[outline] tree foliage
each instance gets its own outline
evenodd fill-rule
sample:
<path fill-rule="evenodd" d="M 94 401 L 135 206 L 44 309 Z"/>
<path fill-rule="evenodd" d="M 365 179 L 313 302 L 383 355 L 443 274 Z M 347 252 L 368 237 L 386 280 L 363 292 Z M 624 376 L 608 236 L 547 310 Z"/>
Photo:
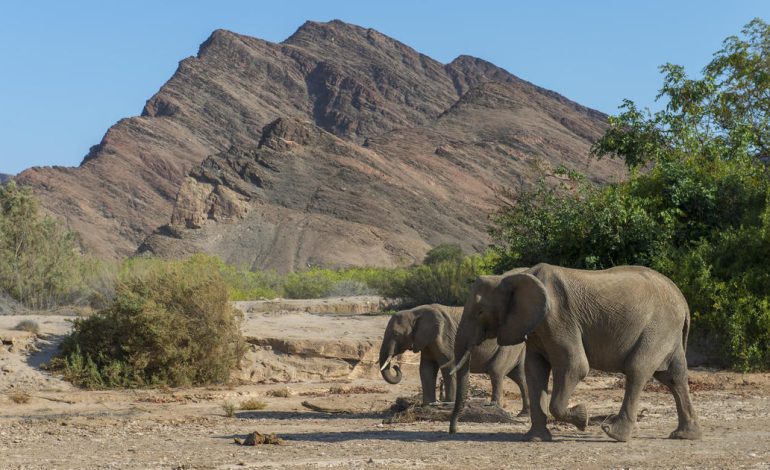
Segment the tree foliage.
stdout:
<path fill-rule="evenodd" d="M 28 188 L 21 187 L 12 181 L 4 185 L 0 185 L 0 288 L 18 301 L 31 308 L 45 308 L 73 300 L 83 290 L 84 272 L 87 268 L 87 261 L 80 255 L 74 233 L 65 229 L 51 217 L 42 214 L 34 197 Z"/>
<path fill-rule="evenodd" d="M 770 368 L 770 176 L 767 165 L 770 154 L 770 26 L 756 18 L 744 28 L 741 36 L 728 37 L 698 78 L 688 77 L 681 66 L 670 64 L 662 65 L 663 85 L 658 96 L 667 106 L 655 113 L 640 109 L 630 100 L 623 101 L 620 114 L 610 118 L 610 128 L 591 150 L 596 157 L 623 158 L 632 173 L 627 181 L 598 188 L 583 182 L 554 188 L 541 183 L 532 191 L 508 195 L 513 202 L 497 211 L 492 232 L 500 258 L 498 270 L 541 262 L 591 269 L 626 264 L 648 265 L 670 276 L 681 287 L 693 311 L 693 333 L 713 341 L 730 364 L 741 369 Z"/>

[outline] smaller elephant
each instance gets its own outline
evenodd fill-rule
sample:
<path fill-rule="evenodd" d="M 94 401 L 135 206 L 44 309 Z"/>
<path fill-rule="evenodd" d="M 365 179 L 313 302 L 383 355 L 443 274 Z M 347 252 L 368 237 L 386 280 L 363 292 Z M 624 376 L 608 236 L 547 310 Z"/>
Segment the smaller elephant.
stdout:
<path fill-rule="evenodd" d="M 454 367 L 454 343 L 458 325 L 463 311 L 462 307 L 447 307 L 436 303 L 398 312 L 392 316 L 386 328 L 380 352 L 379 361 L 382 376 L 388 383 L 395 384 L 401 382 L 402 374 L 398 365 L 392 364 L 393 358 L 409 349 L 416 353 L 421 353 L 420 362 L 420 370 L 423 399 L 424 404 L 436 402 L 435 390 L 438 371 L 441 370 L 444 381 L 444 394 L 441 398 L 446 401 L 454 401 L 456 390 L 455 377 L 449 373 Z M 523 406 L 520 415 L 527 415 L 529 411 L 529 400 L 524 371 L 525 351 L 523 343 L 511 346 L 499 346 L 494 338 L 481 343 L 473 349 L 470 367 L 471 373 L 488 373 L 492 384 L 492 402 L 501 406 L 503 395 L 503 381 L 506 376 L 512 379 L 518 386 L 521 392 Z"/>

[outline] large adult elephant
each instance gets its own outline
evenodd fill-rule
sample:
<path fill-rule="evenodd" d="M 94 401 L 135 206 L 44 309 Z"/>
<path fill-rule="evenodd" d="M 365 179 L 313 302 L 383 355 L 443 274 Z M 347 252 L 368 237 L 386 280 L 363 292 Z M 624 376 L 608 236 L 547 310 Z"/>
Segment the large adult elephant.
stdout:
<path fill-rule="evenodd" d="M 432 304 L 398 312 L 391 317 L 385 331 L 379 358 L 383 378 L 392 385 L 400 382 L 402 375 L 399 367 L 392 363 L 394 357 L 408 350 L 420 354 L 420 372 L 424 404 L 436 402 L 435 390 L 438 371 L 441 370 L 444 380 L 444 395 L 441 399 L 454 402 L 456 389 L 454 377 L 449 374 L 454 365 L 455 337 L 463 308 Z M 523 367 L 525 356 L 524 345 L 500 346 L 492 339 L 473 346 L 473 358 L 468 368 L 471 373 L 488 373 L 492 383 L 492 402 L 501 405 L 503 396 L 503 381 L 506 376 L 510 378 L 520 387 L 523 405 L 521 414 L 527 414 L 529 410 L 529 403 Z"/>
<path fill-rule="evenodd" d="M 684 439 L 700 439 L 701 433 L 689 393 L 685 352 L 690 321 L 689 309 L 683 295 L 671 280 L 656 271 L 639 266 L 624 266 L 598 271 L 579 270 L 540 264 L 524 272 L 506 276 L 482 276 L 475 282 L 464 309 L 455 344 L 455 355 L 458 359 L 458 394 L 448 432 L 456 433 L 458 416 L 463 404 L 468 378 L 468 358 L 475 344 L 495 337 L 501 346 L 526 342 L 526 375 L 531 401 L 531 427 L 525 438 L 531 441 L 552 440 L 546 425 L 547 388 L 549 375 L 553 370 L 553 387 L 550 410 L 555 419 L 573 424 L 583 431 L 588 424 L 588 413 L 583 403 L 568 408 L 568 402 L 577 384 L 592 368 L 604 371 L 625 373 L 626 379 L 625 396 L 619 413 L 606 421 L 601 428 L 611 437 L 620 441 L 629 440 L 635 427 L 639 397 L 645 384 L 653 376 L 668 387 L 674 395 L 678 416 L 678 426 L 669 437 Z"/>

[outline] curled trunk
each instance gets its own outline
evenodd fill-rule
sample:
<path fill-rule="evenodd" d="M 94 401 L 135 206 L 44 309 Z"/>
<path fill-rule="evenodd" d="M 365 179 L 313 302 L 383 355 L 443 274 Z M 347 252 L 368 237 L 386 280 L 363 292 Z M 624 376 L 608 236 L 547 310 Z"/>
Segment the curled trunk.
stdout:
<path fill-rule="evenodd" d="M 395 343 L 388 341 L 383 341 L 380 353 L 379 362 L 383 379 L 390 384 L 398 384 L 402 378 L 402 374 L 399 366 L 391 364 L 395 350 Z"/>

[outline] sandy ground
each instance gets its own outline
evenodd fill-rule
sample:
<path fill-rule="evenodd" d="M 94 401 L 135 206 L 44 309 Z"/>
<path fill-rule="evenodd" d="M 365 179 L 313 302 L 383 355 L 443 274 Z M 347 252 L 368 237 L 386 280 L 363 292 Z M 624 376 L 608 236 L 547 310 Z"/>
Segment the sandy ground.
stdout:
<path fill-rule="evenodd" d="M 12 352 L 9 343 L 0 349 L 0 469 L 108 468 L 217 469 L 242 468 L 495 468 L 518 467 L 541 468 L 770 468 L 770 374 L 743 374 L 698 370 L 691 372 L 692 391 L 705 437 L 700 441 L 673 441 L 665 438 L 677 426 L 673 397 L 653 384 L 643 396 L 642 415 L 634 441 L 618 444 L 604 435 L 599 426 L 604 415 L 618 411 L 623 392 L 617 376 L 591 375 L 577 389 L 573 402 L 585 402 L 593 418 L 585 433 L 567 425 L 550 425 L 555 439 L 550 443 L 521 442 L 529 423 L 523 418 L 512 424 L 483 424 L 461 423 L 459 434 L 450 436 L 445 422 L 383 424 L 384 412 L 397 397 L 419 393 L 418 376 L 409 372 L 401 384 L 394 386 L 369 378 L 332 382 L 327 381 L 204 388 L 121 391 L 83 391 L 37 369 L 66 324 L 63 318 L 40 318 L 42 330 L 50 332 L 47 341 L 37 341 L 38 353 L 20 347 Z M 274 433 L 285 439 L 285 445 L 239 446 L 233 442 L 251 432 Z M 262 411 L 237 410 L 232 418 L 225 415 L 224 403 L 239 405 L 251 397 L 266 403 Z M 516 414 L 521 405 L 512 382 L 506 385 L 507 409 Z M 350 410 L 350 414 L 331 414 L 308 411 L 302 401 L 325 407 Z M 480 393 L 489 387 L 480 375 L 471 384 Z M 9 323 L 17 320 L 1 317 L 0 332 Z"/>

